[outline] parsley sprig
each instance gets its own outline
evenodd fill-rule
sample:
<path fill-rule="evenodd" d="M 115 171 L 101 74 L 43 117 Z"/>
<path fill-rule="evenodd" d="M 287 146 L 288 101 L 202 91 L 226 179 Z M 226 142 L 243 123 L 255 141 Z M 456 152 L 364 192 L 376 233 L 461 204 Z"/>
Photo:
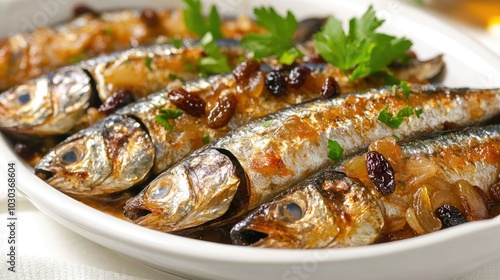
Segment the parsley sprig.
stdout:
<path fill-rule="evenodd" d="M 167 130 L 172 131 L 174 127 L 174 125 L 169 121 L 172 120 L 179 118 L 183 113 L 184 112 L 178 109 L 158 109 L 160 110 L 160 114 L 155 115 L 155 120 L 161 125 L 167 129 Z"/>
<path fill-rule="evenodd" d="M 331 160 L 336 161 L 340 161 L 342 158 L 344 150 L 341 146 L 337 141 L 328 139 L 327 146 L 329 149 L 328 156 Z"/>
<path fill-rule="evenodd" d="M 348 73 L 351 80 L 362 78 L 378 72 L 389 72 L 388 65 L 395 60 L 399 60 L 403 62 L 407 61 L 409 58 L 406 52 L 412 46 L 412 42 L 405 38 L 400 38 L 377 32 L 377 29 L 383 24 L 384 20 L 378 19 L 372 6 L 371 5 L 362 17 L 351 19 L 349 23 L 349 30 L 347 34 L 345 33 L 341 22 L 334 18 L 329 18 L 322 30 L 314 35 L 314 41 L 316 49 L 326 61 L 340 68 L 343 72 Z"/>
<path fill-rule="evenodd" d="M 262 34 L 251 34 L 244 37 L 241 41 L 242 46 L 253 55 L 254 59 L 260 59 L 264 57 L 275 55 L 280 58 L 280 62 L 286 64 L 291 64 L 298 57 L 302 55 L 300 51 L 295 46 L 293 39 L 298 23 L 294 15 L 289 10 L 285 16 L 280 16 L 272 7 L 268 8 L 262 7 L 254 9 L 255 21 L 258 25 L 266 29 L 270 33 Z"/>
<path fill-rule="evenodd" d="M 200 72 L 205 76 L 211 74 L 218 74 L 230 71 L 230 67 L 228 61 L 228 57 L 224 56 L 219 46 L 215 43 L 213 35 L 211 32 L 207 32 L 200 41 L 201 46 L 203 47 L 204 51 L 207 56 L 200 58 L 198 62 L 199 64 Z"/>
<path fill-rule="evenodd" d="M 423 113 L 423 109 L 416 109 L 409 105 L 401 109 L 397 112 L 395 116 L 392 113 L 388 112 L 389 107 L 387 104 L 379 114 L 378 119 L 381 122 L 394 129 L 398 129 L 400 125 L 404 122 L 405 119 L 411 117 L 409 116 L 416 115 L 418 118 Z M 410 88 L 406 82 L 401 81 L 399 87 L 395 85 L 392 88 L 393 93 L 399 98 L 404 100 L 408 103 L 411 92 Z M 399 92 L 401 89 L 403 96 L 401 96 Z"/>
<path fill-rule="evenodd" d="M 210 32 L 215 39 L 222 39 L 221 24 L 221 20 L 219 14 L 215 5 L 212 5 L 208 18 L 205 18 L 202 13 L 202 8 L 200 0 L 183 0 L 187 7 L 183 12 L 184 22 L 187 28 L 194 33 L 202 37 L 207 33 Z"/>

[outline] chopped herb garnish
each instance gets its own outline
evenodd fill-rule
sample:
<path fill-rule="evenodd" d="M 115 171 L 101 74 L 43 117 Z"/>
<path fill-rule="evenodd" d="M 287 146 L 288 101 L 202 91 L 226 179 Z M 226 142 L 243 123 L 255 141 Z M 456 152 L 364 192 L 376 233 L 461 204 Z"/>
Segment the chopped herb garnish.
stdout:
<path fill-rule="evenodd" d="M 270 120 L 263 122 L 261 125 L 266 128 L 270 127 L 274 120 Z"/>
<path fill-rule="evenodd" d="M 343 158 L 342 157 L 344 150 L 338 142 L 334 140 L 330 140 L 329 138 L 327 145 L 329 149 L 328 156 L 331 160 L 335 161 L 339 161 Z"/>
<path fill-rule="evenodd" d="M 406 53 L 413 43 L 405 38 L 399 38 L 381 33 L 377 33 L 377 29 L 381 26 L 384 20 L 377 19 L 374 9 L 371 5 L 361 18 L 354 18 L 350 20 L 348 35 L 344 31 L 341 22 L 334 18 L 329 18 L 321 31 L 314 35 L 315 47 L 324 59 L 328 62 L 338 67 L 346 73 L 350 73 L 350 79 L 354 80 L 365 77 L 378 72 L 388 72 L 388 65 L 395 60 L 406 61 L 410 58 Z"/>
<path fill-rule="evenodd" d="M 183 44 L 182 40 L 177 38 L 173 38 L 171 41 L 174 47 L 178 49 L 180 49 L 183 45 Z"/>
<path fill-rule="evenodd" d="M 400 84 L 400 86 L 402 89 L 404 97 L 404 100 L 407 101 L 409 100 L 409 98 L 411 91 L 408 85 L 405 81 L 401 81 Z"/>
<path fill-rule="evenodd" d="M 415 109 L 415 115 L 419 118 L 422 113 L 423 113 L 423 109 L 421 108 L 419 109 Z"/>
<path fill-rule="evenodd" d="M 132 62 L 128 59 L 124 61 L 121 63 L 125 65 L 130 65 L 131 63 Z"/>
<path fill-rule="evenodd" d="M 298 23 L 294 15 L 288 10 L 286 17 L 280 16 L 272 7 L 267 9 L 264 7 L 254 9 L 254 13 L 256 17 L 256 23 L 269 31 L 269 33 L 263 34 L 251 34 L 244 37 L 241 41 L 242 46 L 250 52 L 256 60 L 268 56 L 275 55 L 280 58 L 280 62 L 291 64 L 298 57 L 302 55 L 295 46 L 293 42 L 293 37 L 298 25 Z"/>
<path fill-rule="evenodd" d="M 203 75 L 212 74 L 218 74 L 230 71 L 230 69 L 227 57 L 223 55 L 221 51 L 219 46 L 215 43 L 213 35 L 209 32 L 210 33 L 205 34 L 200 41 L 201 46 L 203 47 L 205 52 L 207 56 L 199 59 L 199 65 L 200 71 Z"/>
<path fill-rule="evenodd" d="M 80 62 L 86 59 L 86 55 L 81 53 L 82 54 L 78 54 L 74 56 L 69 59 L 70 63 L 72 63 L 72 64 Z"/>
<path fill-rule="evenodd" d="M 187 6 L 183 14 L 186 27 L 192 32 L 202 37 L 207 33 L 210 32 L 215 39 L 222 39 L 221 22 L 219 14 L 217 10 L 216 6 L 212 5 L 208 18 L 206 18 L 202 15 L 201 0 L 182 0 Z"/>
<path fill-rule="evenodd" d="M 109 27 L 103 29 L 104 34 L 109 35 L 111 35 L 113 32 L 113 30 Z"/>
<path fill-rule="evenodd" d="M 186 82 L 184 78 L 183 80 L 183 78 L 176 75 L 172 73 L 171 72 L 168 76 L 168 78 L 172 81 L 179 80 L 184 83 Z"/>
<path fill-rule="evenodd" d="M 153 58 L 151 57 L 146 57 L 144 61 L 144 63 L 147 69 L 152 72 L 153 70 L 152 66 L 151 65 L 151 64 L 153 60 Z"/>
<path fill-rule="evenodd" d="M 400 141 L 401 140 L 400 137 L 396 136 L 398 135 L 393 134 L 392 136 L 394 137 L 396 141 Z"/>
<path fill-rule="evenodd" d="M 167 130 L 172 131 L 174 126 L 168 121 L 180 117 L 183 113 L 184 112 L 178 109 L 168 109 L 166 110 L 160 110 L 160 114 L 159 114 L 155 116 L 155 120 L 161 125 L 167 129 Z"/>
<path fill-rule="evenodd" d="M 183 63 L 183 69 L 186 71 L 191 72 L 195 72 L 197 71 L 197 67 L 189 59 L 184 56 L 182 56 L 181 59 Z"/>
<path fill-rule="evenodd" d="M 409 117 L 415 113 L 414 109 L 410 106 L 405 107 L 398 111 L 398 112 L 395 117 L 393 114 L 388 112 L 388 105 L 383 108 L 383 109 L 380 113 L 378 119 L 381 122 L 394 129 L 398 129 L 399 127 L 403 122 L 405 118 Z"/>
<path fill-rule="evenodd" d="M 206 136 L 205 134 L 202 138 L 203 143 L 208 144 L 210 143 L 210 136 L 206 134 Z"/>
<path fill-rule="evenodd" d="M 296 59 L 296 58 L 301 57 L 304 55 L 296 48 L 291 48 L 290 50 L 286 51 L 281 55 L 279 59 L 279 63 L 287 65 L 289 65 L 293 64 Z"/>

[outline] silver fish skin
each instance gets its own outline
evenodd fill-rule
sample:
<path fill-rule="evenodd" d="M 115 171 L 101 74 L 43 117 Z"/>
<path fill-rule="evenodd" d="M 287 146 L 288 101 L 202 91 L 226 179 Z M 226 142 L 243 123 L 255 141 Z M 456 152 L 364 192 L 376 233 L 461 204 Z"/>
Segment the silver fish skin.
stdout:
<path fill-rule="evenodd" d="M 297 89 L 288 89 L 286 96 L 278 98 L 264 89 L 264 76 L 272 69 L 266 64 L 262 64 L 260 71 L 256 71 L 242 81 L 236 80 L 235 76 L 231 73 L 190 81 L 183 85 L 175 82 L 168 85 L 165 89 L 118 110 L 116 114 L 129 116 L 139 121 L 144 127 L 154 145 L 154 162 L 150 170 L 139 167 L 144 173 L 135 180 L 124 181 L 121 185 L 121 189 L 117 189 L 113 183 L 108 187 L 109 180 L 93 180 L 87 181 L 81 180 L 84 170 L 79 169 L 81 164 L 85 164 L 91 170 L 98 170 L 95 165 L 97 161 L 84 163 L 77 161 L 61 165 L 58 158 L 64 157 L 64 153 L 57 153 L 53 152 L 41 159 L 35 168 L 35 173 L 40 174 L 42 178 L 49 179 L 53 186 L 75 195 L 87 196 L 102 195 L 130 188 L 149 175 L 154 176 L 164 171 L 203 145 L 202 137 L 206 135 L 212 140 L 224 135 L 229 131 L 267 114 L 275 112 L 290 105 L 297 104 L 317 98 L 320 90 L 310 86 Z M 186 113 L 171 121 L 175 128 L 170 131 L 157 121 L 156 117 L 164 110 L 173 110 L 178 109 L 166 98 L 170 92 L 179 89 L 200 97 L 204 100 L 211 100 L 214 109 L 218 102 L 231 97 L 243 103 L 237 104 L 232 117 L 224 127 L 212 127 L 209 118 L 212 109 L 206 108 L 205 117 L 194 117 Z M 367 82 L 353 83 L 348 81 L 331 66 L 323 64 L 306 64 L 312 71 L 310 75 L 312 79 L 321 80 L 331 77 L 339 81 L 343 90 L 347 90 L 352 88 L 361 89 L 368 87 Z M 101 125 L 89 127 L 94 133 L 80 133 L 82 139 L 78 144 L 71 138 L 59 144 L 54 150 L 70 152 L 80 149 L 78 145 L 91 141 L 94 134 L 106 134 L 105 126 Z M 105 149 L 114 153 L 119 149 L 121 153 L 126 153 L 127 146 L 120 147 L 116 145 L 111 145 Z M 84 161 L 88 158 L 98 158 L 102 156 L 98 154 L 93 155 L 87 154 L 78 159 Z M 86 153 L 97 153 L 100 149 L 87 149 Z M 231 41 L 227 41 L 226 45 L 231 46 Z M 119 171 L 121 163 L 116 163 Z M 217 102 L 213 99 L 218 93 Z M 144 61 L 139 59 L 141 66 Z M 245 103 L 253 106 L 240 105 Z M 90 174 L 84 175 L 89 177 L 94 175 Z M 111 64 L 121 63 L 115 61 Z M 259 94 L 254 93 L 260 89 Z M 110 163 L 113 168 L 114 161 Z"/>
<path fill-rule="evenodd" d="M 171 75 L 175 73 L 167 63 L 169 59 L 180 58 L 187 53 L 202 54 L 202 48 L 195 40 L 184 40 L 182 48 L 177 48 L 170 44 L 164 44 L 138 47 L 82 61 L 74 65 L 61 68 L 53 72 L 25 82 L 10 89 L 0 94 L 0 130 L 9 131 L 17 134 L 42 136 L 59 135 L 69 133 L 89 107 L 93 100 L 99 100 L 103 103 L 116 92 L 122 89 L 129 90 L 136 100 L 163 89 L 174 80 Z M 236 57 L 244 54 L 242 49 L 236 41 L 230 40 L 222 40 L 218 42 L 224 54 L 230 57 Z M 186 71 L 182 72 L 176 71 L 175 76 L 184 79 L 193 79 L 197 77 L 196 73 Z"/>
<path fill-rule="evenodd" d="M 395 134 L 402 138 L 415 137 L 442 130 L 451 124 L 461 127 L 468 126 L 482 122 L 500 113 L 500 90 L 453 89 L 431 85 L 420 86 L 412 85 L 409 102 L 396 97 L 389 87 L 371 90 L 367 92 L 349 94 L 333 100 L 317 100 L 288 108 L 239 128 L 199 150 L 157 177 L 138 195 L 128 201 L 124 209 L 125 215 L 137 224 L 165 231 L 175 231 L 204 224 L 219 218 L 220 209 L 230 209 L 224 216 L 229 220 L 254 209 L 294 184 L 328 166 L 332 162 L 327 156 L 329 151 L 327 144 L 329 139 L 336 140 L 344 150 L 344 156 L 349 156 L 367 147 L 372 141 Z M 192 161 L 213 161 L 208 156 L 221 154 L 232 160 L 221 162 L 219 166 L 225 170 L 233 168 L 233 173 L 217 173 L 228 181 L 239 179 L 241 184 L 216 185 L 211 191 L 206 189 L 214 186 L 196 184 L 202 174 L 193 169 L 186 170 Z M 387 104 L 393 114 L 409 105 L 417 109 L 424 109 L 420 117 L 412 116 L 397 129 L 392 129 L 378 120 L 378 116 Z M 239 187 L 233 200 L 221 200 L 206 194 L 221 192 L 220 188 L 232 188 Z M 181 197 L 174 193 L 190 191 L 192 195 L 184 195 L 182 201 L 167 201 L 164 196 Z M 182 204 L 186 206 L 179 209 L 172 209 L 171 204 Z M 190 196 L 203 197 L 203 199 L 189 199 Z M 206 213 L 212 210 L 213 215 L 200 215 Z M 239 175 L 237 170 L 243 170 Z"/>
<path fill-rule="evenodd" d="M 379 238 L 384 226 L 384 222 L 396 207 L 389 205 L 391 200 L 374 191 L 356 179 L 350 178 L 341 172 L 343 163 L 336 164 L 304 181 L 255 210 L 232 228 L 231 237 L 234 244 L 258 247 L 306 249 L 311 248 L 333 248 L 369 245 Z M 436 134 L 430 137 L 400 144 L 405 159 L 425 158 L 435 166 L 436 176 L 445 181 L 453 183 L 462 180 L 480 188 L 487 193 L 490 187 L 497 182 L 500 174 L 500 163 L 496 160 L 500 154 L 500 126 L 494 126 L 470 128 L 458 131 Z M 472 159 L 466 159 L 458 165 L 446 159 L 449 154 L 468 154 L 469 151 L 475 151 L 478 156 Z M 397 216 L 406 217 L 405 208 Z M 412 192 L 405 195 L 413 196 Z M 403 188 L 400 184 L 397 188 Z"/>
<path fill-rule="evenodd" d="M 52 149 L 36 166 L 37 175 L 64 192 L 75 195 L 81 194 L 72 190 L 77 186 L 81 192 L 92 194 L 101 194 L 101 190 L 95 186 L 106 185 L 110 193 L 122 190 L 124 185 L 136 184 L 143 181 L 149 174 L 154 162 L 155 152 L 153 143 L 149 135 L 139 122 L 133 118 L 122 115 L 112 115 L 95 124 L 93 127 L 85 129 L 69 137 L 61 144 Z M 66 176 L 56 176 L 63 172 Z M 64 144 L 71 143 L 71 145 Z"/>

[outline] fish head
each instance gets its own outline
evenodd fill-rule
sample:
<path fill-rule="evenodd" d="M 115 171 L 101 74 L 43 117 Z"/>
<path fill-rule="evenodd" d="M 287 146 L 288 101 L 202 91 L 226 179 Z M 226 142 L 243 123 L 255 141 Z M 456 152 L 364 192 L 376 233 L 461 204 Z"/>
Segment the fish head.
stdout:
<path fill-rule="evenodd" d="M 154 161 L 154 147 L 151 140 L 147 134 L 134 119 L 117 115 L 103 119 L 94 126 L 81 131 L 70 137 L 58 145 L 39 161 L 35 168 L 35 174 L 44 180 L 49 184 L 65 193 L 84 196 L 109 194 L 124 190 L 142 181 L 149 173 Z"/>
<path fill-rule="evenodd" d="M 350 235 L 364 231 L 350 230 L 351 228 L 360 226 L 357 222 L 362 221 L 357 218 L 354 223 L 350 219 L 355 215 L 364 216 L 367 212 L 376 216 L 373 225 L 370 221 L 369 226 L 377 229 L 368 233 L 370 242 L 377 237 L 383 223 L 383 218 L 377 204 L 369 205 L 377 208 L 373 212 L 367 210 L 363 201 L 367 200 L 365 189 L 358 188 L 360 183 L 352 181 L 339 172 L 328 172 L 307 180 L 267 203 L 263 205 L 233 227 L 231 231 L 231 238 L 233 243 L 239 245 L 248 245 L 258 247 L 287 248 L 318 248 L 348 246 L 352 238 L 357 239 L 361 237 Z M 359 202 L 363 206 L 349 205 L 356 204 L 359 198 L 364 198 Z"/>
<path fill-rule="evenodd" d="M 127 202 L 124 208 L 124 215 L 135 223 L 168 232 L 196 226 L 220 217 L 228 210 L 239 186 L 240 180 L 236 173 L 234 164 L 229 157 L 214 149 L 203 149 L 182 162 L 161 174 L 154 180 L 138 195 Z"/>
<path fill-rule="evenodd" d="M 89 105 L 92 94 L 92 89 L 89 75 L 82 69 L 74 67 L 68 67 L 53 73 L 31 80 L 7 90 L 0 95 L 0 129 L 8 130 L 20 133 L 40 135 L 50 135 L 63 134 L 69 131 L 74 125 L 77 120 L 84 114 L 85 110 Z"/>

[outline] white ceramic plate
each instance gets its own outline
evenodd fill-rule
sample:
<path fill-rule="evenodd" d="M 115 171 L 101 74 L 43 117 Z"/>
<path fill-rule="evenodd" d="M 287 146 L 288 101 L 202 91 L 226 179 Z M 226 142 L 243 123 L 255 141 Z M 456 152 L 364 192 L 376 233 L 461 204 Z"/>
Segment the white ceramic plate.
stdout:
<path fill-rule="evenodd" d="M 19 189 L 41 210 L 62 224 L 81 235 L 111 249 L 130 256 L 160 269 L 184 276 L 206 279 L 406 279 L 438 279 L 449 278 L 469 270 L 497 257 L 500 250 L 500 218 L 470 224 L 407 240 L 356 248 L 328 250 L 281 250 L 249 248 L 217 244 L 183 238 L 143 228 L 98 211 L 74 200 L 57 191 L 36 177 L 23 165 L 0 134 L 0 170 L 5 174 L 7 162 L 18 162 Z M 416 9 L 402 5 L 397 2 L 377 0 L 374 6 L 381 17 L 386 19 L 385 31 L 409 37 L 415 44 L 413 48 L 422 59 L 444 52 L 447 65 L 447 73 L 443 83 L 449 86 L 485 87 L 500 87 L 500 59 L 476 42 L 433 17 Z M 39 24 L 50 24 L 69 17 L 71 9 L 76 1 L 68 0 L 48 0 L 35 2 L 27 0 L 0 0 L 0 37 Z M 271 2 L 279 11 L 292 10 L 298 17 L 334 15 L 344 21 L 353 16 L 360 16 L 366 9 L 370 1 L 360 0 L 352 1 L 292 0 L 281 0 Z M 214 0 L 203 4 L 216 3 L 225 14 L 250 13 L 253 6 L 268 5 L 264 0 Z M 114 7 L 146 6 L 153 7 L 181 5 L 179 0 L 166 3 L 151 0 L 138 2 L 118 0 L 112 1 L 91 0 L 88 4 L 99 9 L 106 9 Z"/>

